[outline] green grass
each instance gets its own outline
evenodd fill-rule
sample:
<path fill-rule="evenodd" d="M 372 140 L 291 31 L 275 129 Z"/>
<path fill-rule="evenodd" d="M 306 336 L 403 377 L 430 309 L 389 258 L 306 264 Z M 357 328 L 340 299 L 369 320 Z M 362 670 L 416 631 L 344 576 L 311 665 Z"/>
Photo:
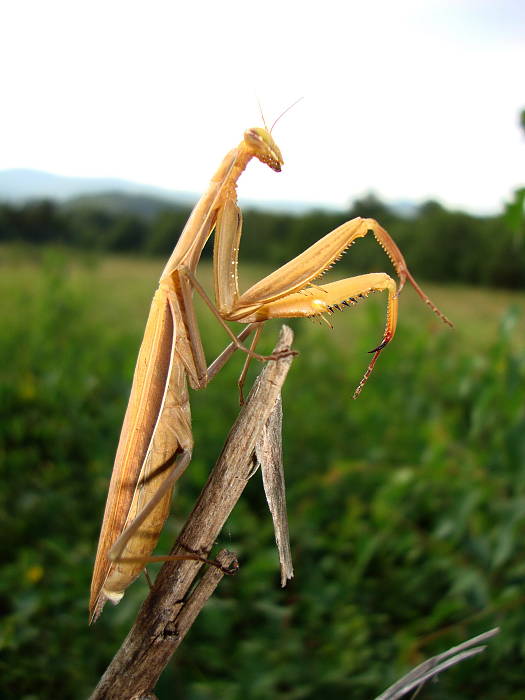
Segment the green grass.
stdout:
<path fill-rule="evenodd" d="M 523 686 L 525 555 L 522 533 L 525 516 L 525 295 L 479 289 L 428 287 L 431 297 L 457 325 L 451 332 L 407 289 L 402 296 L 398 332 L 357 402 L 351 398 L 384 326 L 385 300 L 380 294 L 354 310 L 336 316 L 334 331 L 307 321 L 295 322 L 297 357 L 284 391 L 284 450 L 295 579 L 281 591 L 271 523 L 258 476 L 253 479 L 216 544 L 238 551 L 242 568 L 237 576 L 224 581 L 200 617 L 158 686 L 158 697 L 209 698 L 372 698 L 421 659 L 498 623 L 503 631 L 482 656 L 449 671 L 422 693 L 422 698 L 520 698 Z M 0 348 L 0 458 L 1 462 L 0 519 L 4 568 L 0 582 L 0 695 L 7 698 L 85 698 L 123 638 L 146 591 L 144 582 L 135 582 L 117 608 L 106 609 L 97 626 L 87 628 L 87 604 L 91 567 L 113 458 L 145 318 L 162 262 L 110 257 L 99 260 L 68 253 L 0 250 L 1 337 Z M 194 459 L 181 484 L 158 551 L 167 551 L 215 460 L 237 411 L 236 379 L 244 358 L 237 356 L 205 391 L 191 393 L 196 446 Z M 224 333 L 202 308 L 202 332 L 209 361 L 225 346 Z M 264 349 L 272 348 L 279 326 L 277 321 L 267 327 Z M 199 277 L 209 284 L 212 271 L 204 265 Z M 244 285 L 264 272 L 249 268 Z"/>

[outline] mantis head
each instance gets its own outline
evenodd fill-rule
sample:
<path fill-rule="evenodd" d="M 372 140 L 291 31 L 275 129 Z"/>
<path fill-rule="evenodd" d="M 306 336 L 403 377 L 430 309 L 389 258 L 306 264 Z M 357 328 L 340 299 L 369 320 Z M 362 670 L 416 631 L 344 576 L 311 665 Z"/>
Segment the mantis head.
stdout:
<path fill-rule="evenodd" d="M 281 167 L 284 162 L 280 151 L 269 131 L 267 129 L 259 127 L 253 127 L 245 131 L 244 136 L 244 140 L 245 144 L 253 156 L 257 157 L 262 162 L 266 164 L 273 170 L 277 172 L 281 172 Z"/>

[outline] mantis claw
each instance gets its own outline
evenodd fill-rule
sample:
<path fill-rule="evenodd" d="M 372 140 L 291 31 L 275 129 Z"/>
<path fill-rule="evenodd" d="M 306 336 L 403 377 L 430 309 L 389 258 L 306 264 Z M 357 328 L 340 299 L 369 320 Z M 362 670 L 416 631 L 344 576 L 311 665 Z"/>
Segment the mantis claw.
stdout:
<path fill-rule="evenodd" d="M 389 342 L 390 342 L 390 338 L 387 338 L 382 341 L 377 347 L 369 351 L 368 350 L 368 354 L 373 354 L 377 352 L 378 353 L 383 349 L 384 349 Z"/>
<path fill-rule="evenodd" d="M 221 572 L 225 574 L 225 575 L 232 576 L 236 574 L 239 569 L 239 564 L 237 560 L 238 559 L 234 559 L 229 566 L 224 566 L 217 563 L 217 565 Z"/>

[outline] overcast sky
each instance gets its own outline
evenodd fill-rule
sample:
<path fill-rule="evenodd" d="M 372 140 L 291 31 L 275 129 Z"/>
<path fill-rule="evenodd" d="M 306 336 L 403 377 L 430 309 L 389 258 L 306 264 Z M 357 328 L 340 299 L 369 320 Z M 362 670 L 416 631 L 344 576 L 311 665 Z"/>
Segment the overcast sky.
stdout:
<path fill-rule="evenodd" d="M 239 141 L 246 126 L 260 125 L 259 99 L 268 123 L 299 97 L 305 98 L 280 120 L 273 133 L 284 155 L 285 170 L 279 175 L 259 164 L 251 164 L 239 187 L 240 195 L 251 199 L 323 202 L 344 206 L 354 197 L 372 191 L 389 201 L 436 198 L 450 206 L 478 212 L 497 211 L 514 188 L 525 183 L 525 141 L 518 126 L 518 112 L 525 107 L 525 0 L 421 0 L 292 2 L 285 0 L 204 1 L 16 0 L 4 3 L 0 16 L 0 169 L 25 167 L 78 176 L 114 176 L 177 190 L 202 191 L 225 152 Z"/>

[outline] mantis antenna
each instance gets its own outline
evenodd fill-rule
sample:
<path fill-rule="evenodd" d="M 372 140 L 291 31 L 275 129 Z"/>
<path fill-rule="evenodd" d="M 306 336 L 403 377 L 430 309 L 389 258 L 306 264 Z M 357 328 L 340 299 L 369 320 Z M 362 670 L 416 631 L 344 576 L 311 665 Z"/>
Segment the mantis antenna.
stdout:
<path fill-rule="evenodd" d="M 282 112 L 281 113 L 275 120 L 272 125 L 272 126 L 269 131 L 270 135 L 272 133 L 273 129 L 277 123 L 280 119 L 303 99 L 305 99 L 301 96 Z M 263 121 L 264 123 L 264 119 L 263 117 Z M 264 124 L 265 126 L 266 128 L 266 124 Z"/>
<path fill-rule="evenodd" d="M 260 113 L 264 128 L 268 131 L 268 127 L 267 126 L 262 108 L 262 106 L 259 98 L 257 98 L 258 105 Z"/>
<path fill-rule="evenodd" d="M 271 134 L 274 128 L 277 123 L 281 118 L 304 98 L 300 97 L 288 107 L 277 117 L 273 123 L 272 127 L 269 130 L 264 116 L 260 100 L 258 97 L 257 99 L 259 110 L 263 124 L 264 128 Z"/>

